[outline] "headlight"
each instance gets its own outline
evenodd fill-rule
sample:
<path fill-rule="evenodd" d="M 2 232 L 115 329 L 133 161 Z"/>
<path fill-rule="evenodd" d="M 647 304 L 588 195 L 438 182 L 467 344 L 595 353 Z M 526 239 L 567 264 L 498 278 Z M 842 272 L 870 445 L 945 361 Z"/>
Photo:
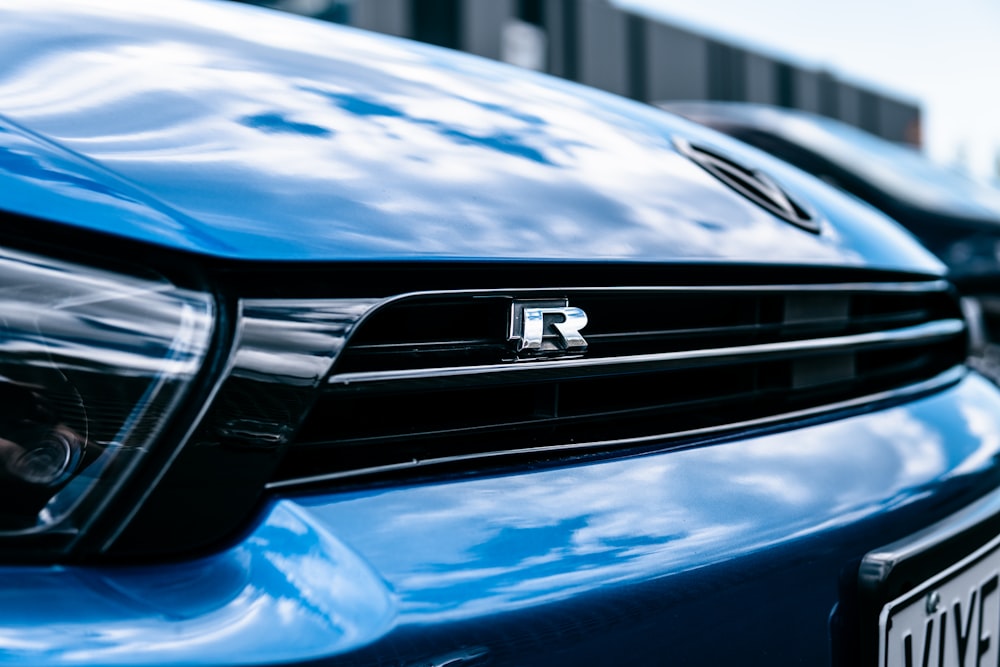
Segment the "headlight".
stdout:
<path fill-rule="evenodd" d="M 979 278 L 987 278 L 993 281 L 1000 272 L 1000 240 L 992 233 L 972 233 L 961 230 L 956 230 L 957 239 L 945 246 L 940 254 L 941 259 L 949 266 L 953 279 L 965 280 Z"/>
<path fill-rule="evenodd" d="M 21 253 L 0 250 L 0 514 L 0 535 L 11 537 L 42 533 L 59 534 L 69 541 L 98 515 L 140 460 L 180 402 L 205 358 L 213 321 L 213 302 L 208 295 L 179 288 L 159 278 L 126 276 Z"/>

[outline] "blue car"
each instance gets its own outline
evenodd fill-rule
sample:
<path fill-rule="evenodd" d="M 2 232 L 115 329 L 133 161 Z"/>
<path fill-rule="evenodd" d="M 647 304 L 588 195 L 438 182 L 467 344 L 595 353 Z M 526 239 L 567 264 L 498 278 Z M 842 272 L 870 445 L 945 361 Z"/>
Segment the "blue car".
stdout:
<path fill-rule="evenodd" d="M 763 153 L 651 107 L 477 58 L 250 7 L 202 1 L 4 0 L 0 6 L 0 387 L 4 399 L 0 433 L 0 662 L 21 665 L 293 664 L 475 667 L 481 665 L 963 665 L 996 662 L 1000 647 L 1000 391 L 966 365 L 966 326 L 942 264 L 883 215 Z"/>

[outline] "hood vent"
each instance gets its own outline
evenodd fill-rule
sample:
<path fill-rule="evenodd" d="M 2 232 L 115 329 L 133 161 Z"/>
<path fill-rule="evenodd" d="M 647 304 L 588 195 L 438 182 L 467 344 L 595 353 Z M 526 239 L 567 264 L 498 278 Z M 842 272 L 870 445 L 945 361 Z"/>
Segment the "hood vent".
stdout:
<path fill-rule="evenodd" d="M 766 210 L 782 219 L 810 232 L 819 233 L 820 228 L 815 217 L 793 199 L 772 179 L 761 171 L 744 166 L 714 150 L 698 145 L 694 145 L 681 138 L 675 138 L 674 142 L 679 151 L 732 189 Z"/>

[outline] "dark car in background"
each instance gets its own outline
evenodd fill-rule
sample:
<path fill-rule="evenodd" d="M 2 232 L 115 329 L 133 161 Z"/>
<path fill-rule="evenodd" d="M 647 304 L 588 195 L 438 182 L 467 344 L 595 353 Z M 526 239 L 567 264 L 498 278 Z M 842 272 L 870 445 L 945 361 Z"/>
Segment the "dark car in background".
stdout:
<path fill-rule="evenodd" d="M 977 182 L 949 168 L 937 165 L 913 148 L 882 139 L 840 121 L 803 111 L 750 103 L 706 102 L 659 102 L 661 108 L 699 122 L 770 153 L 875 206 L 905 226 L 949 266 L 951 279 L 960 285 L 964 293 L 976 299 L 967 305 L 982 310 L 991 340 L 1000 341 L 1000 190 Z"/>
<path fill-rule="evenodd" d="M 648 106 L 477 58 L 240 5 L 199 2 L 0 1 L 0 495 L 0 663 L 28 665 L 186 664 L 431 665 L 905 665 L 928 655 L 996 661 L 998 527 L 1000 516 L 1000 390 L 966 365 L 966 327 L 943 265 L 886 216 L 759 151 Z"/>

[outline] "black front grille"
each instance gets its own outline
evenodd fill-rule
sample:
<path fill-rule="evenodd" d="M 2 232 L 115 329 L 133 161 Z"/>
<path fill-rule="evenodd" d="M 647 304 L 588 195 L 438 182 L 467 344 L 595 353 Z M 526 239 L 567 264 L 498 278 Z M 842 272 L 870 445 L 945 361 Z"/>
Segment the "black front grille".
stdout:
<path fill-rule="evenodd" d="M 965 353 L 964 326 L 952 296 L 941 281 L 892 284 L 534 290 L 412 294 L 385 301 L 360 322 L 341 353 L 317 403 L 289 449 L 274 480 L 276 484 L 504 452 L 545 451 L 688 438 L 741 425 L 787 418 L 928 382 L 961 362 Z M 562 300 L 586 312 L 589 322 L 581 332 L 589 345 L 584 353 L 520 359 L 508 337 L 509 317 L 515 300 Z"/>

